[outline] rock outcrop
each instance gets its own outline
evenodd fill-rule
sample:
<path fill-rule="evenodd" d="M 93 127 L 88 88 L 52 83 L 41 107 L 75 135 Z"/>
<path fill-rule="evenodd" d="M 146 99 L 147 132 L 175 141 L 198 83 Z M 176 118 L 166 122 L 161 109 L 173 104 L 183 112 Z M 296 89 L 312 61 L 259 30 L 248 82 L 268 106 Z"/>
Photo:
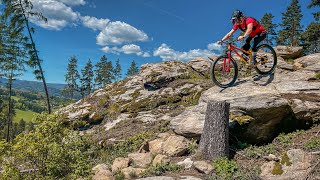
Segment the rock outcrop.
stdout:
<path fill-rule="evenodd" d="M 320 80 L 315 80 L 317 69 L 311 68 L 305 69 L 308 67 L 317 67 L 320 61 L 320 54 L 316 54 L 296 59 L 296 63 L 301 63 L 307 61 L 304 66 L 296 71 L 286 71 L 281 69 L 277 69 L 274 75 L 266 76 L 258 76 L 252 79 L 251 77 L 242 79 L 233 87 L 222 89 L 216 86 L 213 87 L 204 92 L 200 98 L 199 104 L 195 106 L 189 107 L 182 113 L 171 120 L 171 127 L 176 133 L 187 137 L 199 138 L 202 132 L 205 117 L 206 105 L 208 101 L 228 101 L 231 105 L 231 111 L 230 122 L 237 122 L 235 127 L 235 123 L 231 123 L 231 128 L 237 128 L 234 130 L 241 133 L 236 134 L 252 143 L 256 143 L 267 142 L 271 140 L 279 133 L 278 129 L 289 131 L 299 127 L 304 127 L 305 124 L 312 123 L 312 121 L 319 121 L 320 113 Z M 305 60 L 310 58 L 310 61 Z M 317 61 L 315 57 L 318 57 Z"/>
<path fill-rule="evenodd" d="M 297 47 L 281 46 L 276 46 L 275 49 L 276 52 L 278 56 L 279 56 L 287 60 L 290 59 L 295 59 L 300 57 L 303 56 L 303 47 Z"/>

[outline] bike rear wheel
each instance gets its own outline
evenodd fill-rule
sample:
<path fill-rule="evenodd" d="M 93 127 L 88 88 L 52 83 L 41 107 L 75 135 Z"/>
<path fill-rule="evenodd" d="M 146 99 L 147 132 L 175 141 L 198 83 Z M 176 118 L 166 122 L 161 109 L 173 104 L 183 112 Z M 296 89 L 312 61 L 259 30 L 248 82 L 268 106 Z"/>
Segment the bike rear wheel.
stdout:
<path fill-rule="evenodd" d="M 256 72 L 262 75 L 269 74 L 270 74 L 274 71 L 277 64 L 277 58 L 276 53 L 272 47 L 270 45 L 266 44 L 263 44 L 257 47 L 257 54 L 256 59 L 257 65 L 255 68 Z"/>
<path fill-rule="evenodd" d="M 219 56 L 212 64 L 210 70 L 211 80 L 212 78 L 213 83 L 220 87 L 224 88 L 232 86 L 236 80 L 238 75 L 238 68 L 237 64 L 232 58 L 228 59 L 228 56 Z"/>

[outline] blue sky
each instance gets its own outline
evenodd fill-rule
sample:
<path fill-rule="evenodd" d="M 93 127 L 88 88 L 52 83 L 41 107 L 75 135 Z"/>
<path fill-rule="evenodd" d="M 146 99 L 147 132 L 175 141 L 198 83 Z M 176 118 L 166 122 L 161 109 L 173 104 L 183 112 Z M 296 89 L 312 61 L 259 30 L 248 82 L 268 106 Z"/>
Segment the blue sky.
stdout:
<path fill-rule="evenodd" d="M 74 55 L 78 58 L 79 70 L 83 68 L 89 58 L 95 64 L 102 55 L 106 55 L 108 59 L 114 62 L 119 58 L 124 75 L 132 60 L 136 61 L 139 66 L 146 63 L 152 63 L 175 59 L 186 61 L 199 56 L 206 56 L 219 53 L 219 47 L 214 43 L 225 35 L 232 27 L 230 23 L 230 17 L 233 10 L 240 9 L 247 15 L 259 19 L 266 13 L 270 12 L 275 16 L 274 22 L 281 23 L 281 13 L 285 11 L 291 0 L 227 0 L 221 1 L 203 0 L 199 1 L 191 0 L 32 0 L 35 9 L 42 12 L 49 20 L 47 24 L 36 19 L 32 19 L 32 24 L 36 29 L 34 37 L 42 59 L 47 82 L 56 83 L 64 83 L 64 77 L 69 58 Z M 312 0 L 300 0 L 303 14 L 302 24 L 306 26 L 314 19 L 311 13 L 319 9 L 309 9 L 305 8 Z M 20 79 L 35 80 L 31 73 L 26 72 Z"/>

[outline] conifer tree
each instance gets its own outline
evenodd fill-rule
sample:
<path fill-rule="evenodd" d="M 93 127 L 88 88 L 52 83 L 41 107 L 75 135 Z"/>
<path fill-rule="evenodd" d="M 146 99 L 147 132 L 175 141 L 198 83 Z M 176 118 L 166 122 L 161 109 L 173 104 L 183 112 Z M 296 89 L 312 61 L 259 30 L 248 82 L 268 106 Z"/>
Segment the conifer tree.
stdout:
<path fill-rule="evenodd" d="M 107 60 L 106 56 L 104 55 L 103 55 L 100 60 L 95 66 L 96 67 L 95 74 L 96 75 L 95 80 L 95 84 L 96 88 L 101 88 L 107 85 L 108 84 L 112 83 L 112 81 L 114 78 L 113 73 L 113 69 L 112 62 Z"/>
<path fill-rule="evenodd" d="M 64 90 L 65 93 L 70 95 L 71 98 L 74 98 L 74 93 L 78 90 L 78 86 L 77 82 L 80 80 L 80 76 L 78 70 L 77 58 L 74 56 L 72 56 L 69 60 L 68 66 L 67 69 L 67 74 L 65 76 L 65 81 L 67 84 L 67 85 Z"/>
<path fill-rule="evenodd" d="M 26 64 L 27 50 L 27 44 L 28 38 L 23 35 L 23 27 L 21 23 L 14 18 L 14 13 L 11 11 L 7 11 L 0 16 L 0 39 L 1 37 L 0 46 L 0 69 L 2 74 L 7 78 L 8 98 L 7 125 L 7 129 L 6 138 L 9 143 L 11 135 L 10 130 L 12 127 L 12 118 L 14 114 L 14 110 L 13 106 L 14 104 L 12 100 L 12 88 L 13 80 L 17 77 L 21 76 L 23 71 L 25 71 L 24 65 Z"/>
<path fill-rule="evenodd" d="M 4 11 L 6 13 L 13 13 L 13 17 L 12 19 L 23 26 L 27 30 L 30 42 L 28 46 L 30 59 L 28 63 L 30 67 L 34 68 L 34 73 L 37 80 L 42 80 L 46 97 L 48 111 L 49 115 L 51 112 L 51 108 L 49 94 L 43 70 L 41 64 L 42 60 L 40 59 L 38 55 L 38 51 L 36 47 L 35 42 L 32 35 L 34 32 L 34 28 L 30 27 L 29 20 L 29 18 L 37 18 L 47 22 L 47 20 L 41 13 L 33 11 L 33 6 L 31 2 L 31 0 L 1 0 L 1 2 L 3 2 L 5 6 Z"/>
<path fill-rule="evenodd" d="M 139 68 L 137 66 L 136 62 L 133 60 L 131 63 L 131 64 L 127 72 L 126 76 L 131 76 L 135 75 L 139 73 Z"/>
<path fill-rule="evenodd" d="M 265 28 L 267 32 L 268 36 L 266 39 L 266 42 L 271 45 L 273 45 L 273 42 L 276 38 L 277 32 L 276 34 L 275 28 L 278 26 L 275 24 L 273 24 L 272 19 L 275 17 L 270 13 L 266 13 L 262 18 L 260 22 Z"/>
<path fill-rule="evenodd" d="M 302 35 L 303 45 L 306 53 L 309 54 L 316 53 L 320 52 L 320 23 L 316 22 L 311 22 L 313 23 L 310 23 L 306 29 L 306 30 Z"/>
<path fill-rule="evenodd" d="M 279 25 L 283 28 L 279 32 L 278 38 L 277 40 L 277 44 L 288 45 L 295 46 L 299 46 L 300 44 L 301 36 L 301 32 L 303 27 L 300 23 L 301 19 L 303 15 L 301 13 L 301 8 L 298 3 L 298 0 L 292 0 L 292 2 L 285 13 L 282 13 L 282 23 Z"/>
<path fill-rule="evenodd" d="M 82 74 L 82 76 L 80 80 L 81 87 L 80 88 L 80 92 L 82 96 L 83 97 L 90 94 L 93 88 L 93 79 L 94 75 L 93 70 L 93 66 L 91 60 L 89 59 L 84 68 L 81 72 Z"/>
<path fill-rule="evenodd" d="M 309 7 L 307 8 L 310 8 L 320 6 L 320 0 L 312 0 L 311 4 L 307 6 Z M 313 13 L 315 20 L 319 21 L 320 17 L 320 11 L 319 11 L 315 13 Z"/>
<path fill-rule="evenodd" d="M 117 81 L 121 79 L 122 77 L 121 69 L 122 70 L 119 60 L 120 59 L 117 59 L 114 71 L 114 75 L 115 81 Z"/>

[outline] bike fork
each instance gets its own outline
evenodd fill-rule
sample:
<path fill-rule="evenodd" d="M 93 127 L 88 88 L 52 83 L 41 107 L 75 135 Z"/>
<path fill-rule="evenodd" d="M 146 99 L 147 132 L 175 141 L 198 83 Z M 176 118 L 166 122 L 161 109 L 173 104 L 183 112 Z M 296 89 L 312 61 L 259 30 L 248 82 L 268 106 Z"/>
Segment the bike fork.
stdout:
<path fill-rule="evenodd" d="M 228 59 L 224 58 L 223 67 L 223 72 L 229 73 L 230 72 L 230 68 L 231 54 L 230 52 L 227 52 Z"/>

